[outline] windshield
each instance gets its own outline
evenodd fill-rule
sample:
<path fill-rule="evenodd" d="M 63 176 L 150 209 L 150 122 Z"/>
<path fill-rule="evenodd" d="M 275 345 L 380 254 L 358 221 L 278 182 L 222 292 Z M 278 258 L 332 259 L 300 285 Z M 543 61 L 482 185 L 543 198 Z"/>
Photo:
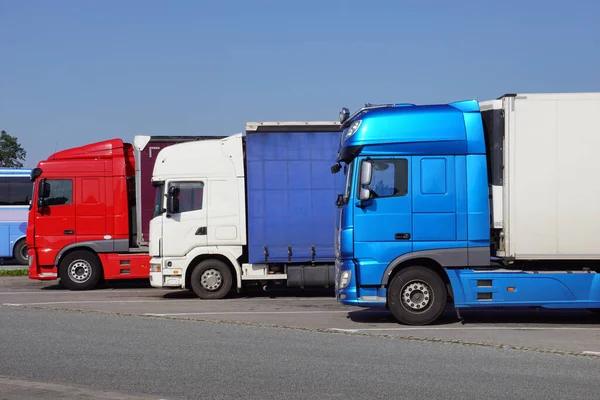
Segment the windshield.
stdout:
<path fill-rule="evenodd" d="M 164 187 L 165 187 L 164 183 L 157 186 L 156 187 L 156 193 L 154 209 L 154 213 L 153 217 L 160 216 L 163 212 L 163 207 L 162 209 L 164 194 Z"/>
<path fill-rule="evenodd" d="M 343 204 L 347 204 L 349 200 L 351 192 L 352 181 L 353 175 L 353 169 L 354 161 L 352 161 L 345 170 L 344 173 L 346 174 L 346 178 L 345 191 L 343 199 Z"/>
<path fill-rule="evenodd" d="M 33 201 L 35 193 L 36 185 L 37 182 L 35 180 L 32 184 L 32 190 L 31 197 L 29 201 L 29 210 L 31 210 L 32 209 Z"/>

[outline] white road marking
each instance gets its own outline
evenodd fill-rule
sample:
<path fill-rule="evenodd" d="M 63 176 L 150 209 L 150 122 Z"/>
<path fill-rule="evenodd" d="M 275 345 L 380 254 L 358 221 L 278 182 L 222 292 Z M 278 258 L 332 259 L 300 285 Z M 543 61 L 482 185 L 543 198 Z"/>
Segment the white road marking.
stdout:
<path fill-rule="evenodd" d="M 464 330 L 468 331 L 477 330 L 575 330 L 596 331 L 600 331 L 600 327 L 596 328 L 582 327 L 510 327 L 488 326 L 483 327 L 481 326 L 464 327 L 460 326 L 458 327 L 412 327 L 390 328 L 359 328 L 353 329 L 333 328 L 329 328 L 329 330 L 346 332 L 379 331 L 399 331 L 422 330 L 428 330 L 432 331 L 437 330 Z"/>
<path fill-rule="evenodd" d="M 42 390 L 44 393 L 43 398 L 50 398 L 46 395 L 52 395 L 52 398 L 89 398 L 109 400 L 125 399 L 138 400 L 148 400 L 154 398 L 149 396 L 143 397 L 128 395 L 128 394 L 77 387 L 60 384 L 16 379 L 0 376 L 0 387 L 17 388 L 19 394 L 31 396 L 33 391 L 38 391 Z M 20 399 L 24 397 L 18 396 Z M 165 399 L 157 399 L 160 400 L 167 400 Z"/>
<path fill-rule="evenodd" d="M 600 356 L 600 351 L 583 351 L 582 354 L 595 355 L 596 355 Z"/>
<path fill-rule="evenodd" d="M 338 311 L 238 311 L 216 312 L 201 312 L 179 313 L 145 313 L 141 315 L 150 316 L 190 316 L 213 315 L 243 315 L 266 314 L 322 314 L 343 313 L 347 313 L 347 311 L 342 311 L 336 310 Z"/>
<path fill-rule="evenodd" d="M 189 299 L 180 299 L 176 300 L 170 299 L 150 299 L 148 300 L 91 300 L 69 301 L 42 302 L 32 303 L 3 303 L 4 306 L 9 306 L 16 307 L 27 306 L 48 305 L 71 304 L 92 304 L 115 303 L 152 303 L 156 302 L 171 303 L 176 302 L 189 301 Z"/>
<path fill-rule="evenodd" d="M 28 294 L 53 295 L 57 294 L 66 295 L 73 295 L 74 293 L 70 291 L 51 291 L 53 292 L 45 291 L 20 291 L 16 291 L 4 292 L 0 292 L 0 295 L 23 295 Z M 99 295 L 109 293 L 148 293 L 151 289 L 129 290 L 109 289 L 99 291 L 89 292 L 85 295 L 93 295 L 97 294 Z M 156 289 L 155 292 L 160 293 L 171 293 L 167 290 Z"/>

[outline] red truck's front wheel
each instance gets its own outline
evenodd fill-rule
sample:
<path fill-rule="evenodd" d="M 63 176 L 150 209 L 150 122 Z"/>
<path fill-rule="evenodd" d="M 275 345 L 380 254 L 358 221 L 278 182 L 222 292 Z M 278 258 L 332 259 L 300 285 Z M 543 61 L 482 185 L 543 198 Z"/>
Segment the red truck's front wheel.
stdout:
<path fill-rule="evenodd" d="M 62 284 L 70 290 L 88 290 L 93 288 L 97 285 L 101 278 L 101 264 L 96 255 L 88 251 L 82 250 L 77 250 L 66 255 L 59 264 L 59 276 Z"/>

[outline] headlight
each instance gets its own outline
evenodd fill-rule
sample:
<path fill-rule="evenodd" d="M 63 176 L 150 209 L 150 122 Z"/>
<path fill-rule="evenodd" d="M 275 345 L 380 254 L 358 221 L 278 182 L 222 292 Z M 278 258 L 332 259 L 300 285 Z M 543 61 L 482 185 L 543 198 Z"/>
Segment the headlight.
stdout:
<path fill-rule="evenodd" d="M 159 264 L 150 264 L 150 272 L 161 272 L 161 265 Z"/>
<path fill-rule="evenodd" d="M 339 288 L 342 289 L 346 288 L 350 282 L 351 275 L 351 271 L 347 270 L 342 272 L 341 273 L 339 277 Z"/>
<path fill-rule="evenodd" d="M 351 136 L 357 131 L 360 126 L 362 122 L 362 120 L 357 120 L 353 122 L 348 129 L 345 135 L 344 140 L 348 139 Z"/>

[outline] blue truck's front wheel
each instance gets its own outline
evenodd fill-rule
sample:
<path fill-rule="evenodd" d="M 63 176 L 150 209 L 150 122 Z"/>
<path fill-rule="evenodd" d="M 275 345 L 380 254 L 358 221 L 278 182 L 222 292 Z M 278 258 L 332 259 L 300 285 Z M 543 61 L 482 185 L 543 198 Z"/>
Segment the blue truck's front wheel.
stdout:
<path fill-rule="evenodd" d="M 396 319 L 401 323 L 409 325 L 425 325 L 434 322 L 441 314 L 444 310 L 447 302 L 447 291 L 443 281 L 439 275 L 434 271 L 428 268 L 420 266 L 412 266 L 401 270 L 393 277 L 388 288 L 388 307 Z"/>

